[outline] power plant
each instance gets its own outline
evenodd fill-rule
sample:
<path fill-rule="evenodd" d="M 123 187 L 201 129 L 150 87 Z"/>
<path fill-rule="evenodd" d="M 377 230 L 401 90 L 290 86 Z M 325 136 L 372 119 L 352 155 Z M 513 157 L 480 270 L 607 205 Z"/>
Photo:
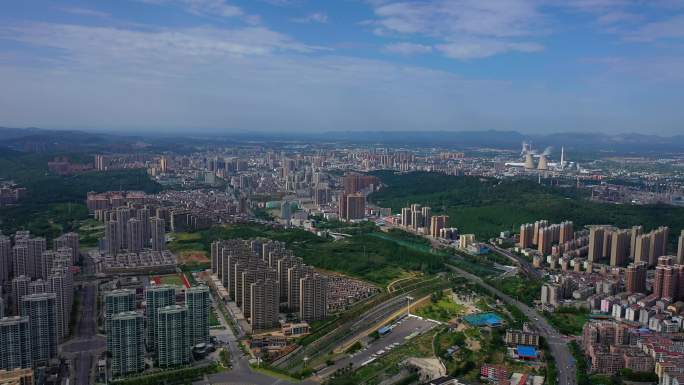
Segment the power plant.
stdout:
<path fill-rule="evenodd" d="M 539 161 L 537 169 L 543 171 L 549 170 L 549 166 L 547 158 L 551 153 L 552 148 L 551 147 L 547 147 L 544 152 L 540 155 L 539 156 Z"/>
<path fill-rule="evenodd" d="M 548 164 L 547 159 L 545 154 L 541 154 L 539 157 L 539 161 L 537 169 L 540 170 L 544 171 L 548 170 Z"/>
<path fill-rule="evenodd" d="M 529 151 L 526 155 L 525 153 L 525 159 L 524 168 L 530 170 L 535 169 L 534 155 L 530 152 Z"/>
<path fill-rule="evenodd" d="M 522 163 L 516 162 L 507 162 L 506 166 L 523 168 L 527 171 L 558 171 L 569 170 L 575 163 L 569 162 L 565 159 L 565 151 L 563 146 L 561 146 L 561 157 L 559 162 L 552 162 L 550 159 L 552 152 L 552 147 L 547 147 L 541 154 L 534 150 L 531 143 L 527 142 L 522 142 L 522 150 L 520 155 L 523 159 Z"/>

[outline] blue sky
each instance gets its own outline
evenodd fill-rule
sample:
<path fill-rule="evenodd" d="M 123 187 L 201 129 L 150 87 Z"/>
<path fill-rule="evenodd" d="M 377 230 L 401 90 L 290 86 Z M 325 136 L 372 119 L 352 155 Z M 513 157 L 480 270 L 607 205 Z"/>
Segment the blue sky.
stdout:
<path fill-rule="evenodd" d="M 111 0 L 107 1 L 27 0 L 0 3 L 0 125 L 101 130 L 190 132 L 376 130 L 516 130 L 528 133 L 571 131 L 636 132 L 667 135 L 684 133 L 684 0 L 350 0 Z"/>

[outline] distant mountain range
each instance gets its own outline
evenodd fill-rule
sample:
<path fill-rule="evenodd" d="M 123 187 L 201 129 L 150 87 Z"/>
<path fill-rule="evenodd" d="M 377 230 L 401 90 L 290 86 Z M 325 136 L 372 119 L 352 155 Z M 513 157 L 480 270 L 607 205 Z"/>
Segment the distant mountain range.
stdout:
<path fill-rule="evenodd" d="M 559 152 L 562 145 L 566 150 L 627 153 L 684 152 L 684 134 L 672 137 L 664 137 L 653 135 L 631 134 L 620 134 L 616 135 L 585 133 L 524 134 L 514 131 L 492 131 L 459 131 L 395 132 L 328 132 L 319 136 L 326 141 L 341 140 L 352 142 L 399 144 L 406 144 L 461 148 L 484 147 L 515 150 L 520 149 L 523 141 L 532 143 L 534 148 L 542 151 L 547 147 L 553 147 L 555 152 Z"/>
<path fill-rule="evenodd" d="M 547 147 L 553 147 L 556 154 L 562 146 L 575 153 L 616 154 L 651 154 L 684 153 L 684 135 L 669 137 L 639 134 L 563 133 L 541 134 L 524 134 L 514 131 L 414 131 L 410 132 L 394 131 L 339 131 L 312 133 L 272 132 L 230 132 L 196 133 L 185 135 L 177 133 L 161 134 L 150 132 L 139 135 L 88 132 L 72 130 L 51 130 L 36 128 L 8 128 L 0 127 L 0 146 L 21 150 L 38 151 L 68 151 L 105 149 L 112 151 L 136 148 L 150 148 L 161 149 L 168 148 L 190 150 L 192 146 L 211 143 L 225 145 L 242 142 L 272 142 L 332 143 L 339 142 L 381 146 L 385 145 L 404 146 L 441 147 L 459 149 L 477 148 L 520 149 L 523 141 L 532 142 L 535 149 L 542 150 Z"/>

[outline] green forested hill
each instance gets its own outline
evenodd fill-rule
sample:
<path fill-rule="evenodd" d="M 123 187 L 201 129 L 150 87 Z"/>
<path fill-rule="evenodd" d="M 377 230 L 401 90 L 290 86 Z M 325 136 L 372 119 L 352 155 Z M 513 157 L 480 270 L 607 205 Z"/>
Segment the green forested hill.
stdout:
<path fill-rule="evenodd" d="M 684 208 L 661 205 L 651 205 L 647 206 L 606 204 L 590 202 L 577 190 L 545 187 L 529 180 L 513 179 L 502 180 L 462 176 L 448 176 L 443 174 L 422 172 L 403 174 L 382 171 L 373 173 L 380 178 L 386 187 L 370 196 L 370 200 L 383 207 L 391 207 L 395 214 L 412 202 L 432 207 L 434 213 L 444 213 L 449 215 L 449 226 L 458 227 L 463 233 L 475 233 L 480 239 L 497 235 L 502 230 L 518 231 L 520 224 L 542 219 L 558 222 L 562 220 L 572 220 L 577 226 L 592 224 L 610 224 L 621 227 L 630 227 L 637 224 L 644 225 L 647 230 L 663 225 L 671 227 L 671 239 L 675 238 L 684 226 Z"/>

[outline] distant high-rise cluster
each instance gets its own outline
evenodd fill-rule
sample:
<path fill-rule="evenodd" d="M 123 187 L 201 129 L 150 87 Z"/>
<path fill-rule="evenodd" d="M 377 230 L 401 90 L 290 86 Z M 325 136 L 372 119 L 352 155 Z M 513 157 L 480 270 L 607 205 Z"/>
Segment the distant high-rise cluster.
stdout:
<path fill-rule="evenodd" d="M 658 263 L 655 269 L 655 274 L 653 282 L 653 293 L 655 297 L 665 299 L 670 302 L 675 302 L 684 298 L 684 265 L 676 264 L 676 258 L 672 256 L 662 256 L 658 258 Z"/>
<path fill-rule="evenodd" d="M 269 240 L 254 239 L 249 241 L 239 240 L 219 241 L 212 243 L 211 262 L 212 273 L 216 274 L 228 293 L 229 298 L 235 302 L 249 322 L 253 330 L 263 330 L 275 328 L 279 323 L 278 315 L 280 307 L 297 315 L 300 320 L 309 322 L 324 319 L 327 313 L 328 280 L 326 276 L 318 273 L 310 266 L 304 264 L 301 258 L 293 256 L 283 243 Z"/>
<path fill-rule="evenodd" d="M 355 194 L 361 192 L 366 189 L 371 188 L 378 185 L 379 181 L 377 177 L 369 175 L 364 175 L 353 173 L 351 173 L 344 176 L 343 178 L 344 194 Z"/>
<path fill-rule="evenodd" d="M 559 224 L 550 224 L 545 220 L 540 220 L 533 223 L 528 223 L 520 226 L 518 245 L 521 249 L 535 249 L 542 257 L 549 256 L 568 259 L 585 258 L 588 263 L 596 263 L 606 261 L 611 267 L 625 267 L 632 262 L 645 262 L 648 268 L 655 266 L 659 257 L 667 254 L 666 247 L 669 234 L 669 227 L 662 226 L 648 233 L 643 233 L 643 226 L 636 226 L 626 229 L 621 229 L 607 225 L 595 225 L 587 226 L 589 230 L 575 231 L 572 222 L 566 221 Z"/>
<path fill-rule="evenodd" d="M 402 208 L 401 215 L 401 223 L 404 227 L 412 229 L 416 231 L 419 229 L 422 229 L 431 224 L 431 207 L 423 207 L 419 204 L 412 204 L 410 207 Z"/>
<path fill-rule="evenodd" d="M 149 247 L 149 238 L 153 235 L 148 231 L 151 218 L 157 218 L 164 221 L 166 229 L 172 232 L 208 229 L 212 224 L 224 221 L 243 215 L 247 212 L 249 204 L 245 196 L 236 197 L 228 192 L 218 192 L 198 190 L 172 191 L 152 195 L 139 191 L 112 191 L 101 193 L 95 193 L 91 192 L 87 194 L 86 206 L 95 219 L 104 222 L 124 220 L 124 224 L 119 224 L 115 226 L 123 227 L 128 225 L 127 220 L 134 219 L 139 220 L 142 227 L 143 247 Z M 127 244 L 131 235 L 133 238 L 132 246 L 136 248 L 136 232 L 128 233 L 119 233 L 116 242 L 120 244 Z M 119 216 L 119 209 L 130 211 Z"/>
<path fill-rule="evenodd" d="M 449 218 L 447 215 L 433 215 L 431 207 L 423 206 L 419 204 L 413 204 L 408 207 L 402 208 L 397 220 L 404 228 L 409 230 L 436 238 L 440 238 L 452 240 L 458 239 L 458 230 L 454 228 L 446 228 Z"/>
<path fill-rule="evenodd" d="M 12 238 L 0 234 L 0 287 L 10 287 L 9 304 L 0 301 L 0 369 L 30 368 L 34 366 L 44 365 L 57 356 L 57 344 L 65 339 L 69 334 L 69 323 L 73 301 L 73 277 L 72 266 L 79 257 L 79 235 L 72 233 L 67 233 L 55 239 L 51 250 L 47 248 L 47 242 L 44 238 L 34 237 L 27 231 L 17 231 Z"/>
<path fill-rule="evenodd" d="M 111 255 L 115 255 L 124 250 L 131 252 L 139 252 L 146 248 L 150 248 L 154 251 L 163 251 L 165 248 L 165 224 L 164 220 L 156 217 L 150 217 L 149 209 L 145 208 L 136 209 L 128 207 L 119 207 L 114 210 L 107 212 L 105 220 L 105 240 L 107 253 Z"/>
<path fill-rule="evenodd" d="M 0 207 L 16 204 L 27 196 L 27 189 L 23 187 L 18 187 L 12 183 L 7 184 L 0 182 Z"/>
<path fill-rule="evenodd" d="M 105 329 L 107 340 L 107 347 L 112 359 L 112 373 L 115 377 L 127 375 L 145 370 L 145 350 L 152 354 L 158 366 L 164 368 L 180 366 L 190 363 L 193 346 L 209 343 L 209 313 L 211 308 L 209 290 L 207 286 L 194 286 L 185 290 L 184 303 L 180 304 L 176 302 L 177 287 L 169 285 L 151 285 L 144 290 L 144 310 L 141 314 L 137 309 L 136 291 L 129 289 L 119 289 L 106 292 L 103 297 Z"/>
<path fill-rule="evenodd" d="M 612 226 L 593 226 L 590 228 L 589 241 L 589 252 L 588 257 L 589 261 L 595 262 L 605 258 L 609 258 L 611 266 L 624 266 L 628 260 L 632 259 L 636 262 L 645 261 L 649 267 L 655 266 L 658 257 L 666 254 L 666 247 L 669 230 L 667 227 L 661 227 L 643 235 L 643 226 L 635 226 L 630 229 L 618 229 Z"/>
<path fill-rule="evenodd" d="M 574 231 L 573 223 L 570 221 L 565 221 L 558 224 L 551 224 L 546 220 L 540 220 L 533 223 L 528 223 L 520 226 L 520 232 L 518 244 L 522 249 L 527 249 L 535 247 L 541 255 L 560 255 L 564 253 L 569 253 L 582 247 L 581 242 L 575 242 L 577 234 Z"/>
<path fill-rule="evenodd" d="M 348 221 L 353 220 L 359 220 L 365 218 L 366 200 L 365 196 L 359 193 L 348 194 L 346 193 L 340 193 L 338 202 L 339 218 Z"/>

